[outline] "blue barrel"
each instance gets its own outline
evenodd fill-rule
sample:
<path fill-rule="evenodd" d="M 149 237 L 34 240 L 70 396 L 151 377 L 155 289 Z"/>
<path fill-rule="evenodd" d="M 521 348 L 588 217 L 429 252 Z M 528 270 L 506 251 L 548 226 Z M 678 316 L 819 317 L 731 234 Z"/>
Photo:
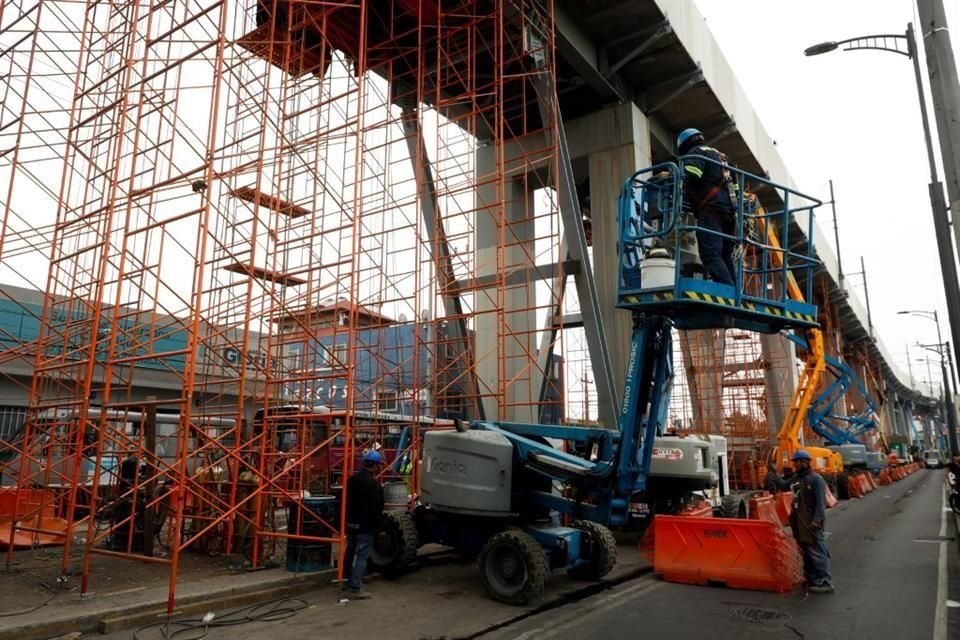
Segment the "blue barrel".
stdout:
<path fill-rule="evenodd" d="M 333 537 L 337 535 L 327 527 L 324 522 L 338 529 L 339 517 L 339 498 L 335 496 L 318 496 L 301 500 L 304 506 L 318 516 L 319 520 L 306 511 L 301 511 L 300 503 L 292 502 L 288 505 L 287 524 L 289 534 L 322 537 Z M 308 572 L 325 570 L 332 568 L 332 544 L 306 540 L 288 539 L 286 557 L 287 570 L 294 572 Z"/>

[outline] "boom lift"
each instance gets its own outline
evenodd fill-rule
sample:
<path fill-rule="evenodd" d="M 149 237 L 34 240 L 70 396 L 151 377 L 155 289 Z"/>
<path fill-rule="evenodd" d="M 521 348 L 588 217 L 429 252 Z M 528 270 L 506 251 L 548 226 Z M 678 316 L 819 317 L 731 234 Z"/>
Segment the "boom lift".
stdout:
<path fill-rule="evenodd" d="M 869 394 L 865 386 L 848 364 L 830 355 L 824 355 L 825 366 L 833 375 L 833 380 L 815 399 L 808 411 L 808 422 L 815 433 L 824 439 L 828 449 L 840 456 L 842 466 L 837 476 L 835 489 L 838 498 L 845 499 L 849 497 L 847 483 L 849 474 L 870 470 L 870 453 L 861 438 L 863 434 L 877 426 L 878 407 Z M 865 409 L 857 414 L 842 414 L 833 412 L 837 402 L 846 395 L 852 384 L 865 401 Z M 791 335 L 790 339 L 803 348 L 810 348 L 799 336 Z"/>
<path fill-rule="evenodd" d="M 817 307 L 782 295 L 763 297 L 769 291 L 783 291 L 789 268 L 810 272 L 816 263 L 809 239 L 801 253 L 774 247 L 744 235 L 745 219 L 752 225 L 759 214 L 744 209 L 744 197 L 737 196 L 737 224 L 728 238 L 761 257 L 756 264 L 737 266 L 737 287 L 714 283 L 681 272 L 685 242 L 698 228 L 684 209 L 681 194 L 686 157 L 634 173 L 622 186 L 618 209 L 620 269 L 617 307 L 632 314 L 633 332 L 616 429 L 514 423 L 483 420 L 458 425 L 456 431 L 432 431 L 424 434 L 419 498 L 410 512 L 386 513 L 386 530 L 374 543 L 370 563 L 383 571 L 397 571 L 412 560 L 419 545 L 433 541 L 479 555 L 479 565 L 487 593 L 504 603 L 521 604 L 541 593 L 547 573 L 560 568 L 579 578 L 598 579 L 613 569 L 617 548 L 609 528 L 627 525 L 632 505 L 644 500 L 659 509 L 678 509 L 693 491 L 706 489 L 716 482 L 715 449 L 708 438 L 685 438 L 675 452 L 688 471 L 660 481 L 650 480 L 653 450 L 666 422 L 673 372 L 672 329 L 736 328 L 773 333 L 790 327 L 816 328 Z M 771 223 L 785 227 L 797 211 L 811 212 L 820 202 L 761 178 L 731 169 L 741 194 L 746 180 L 774 189 L 785 203 L 782 210 L 762 216 Z M 781 267 L 771 266 L 769 253 L 781 254 Z M 755 291 L 744 290 L 744 280 L 760 283 Z M 566 451 L 554 445 L 563 441 Z"/>
<path fill-rule="evenodd" d="M 777 436 L 777 443 L 773 456 L 776 465 L 781 469 L 790 468 L 792 455 L 800 448 L 804 448 L 813 458 L 813 468 L 822 475 L 834 494 L 838 491 L 837 482 L 844 468 L 841 454 L 824 447 L 801 445 L 799 438 L 805 421 L 809 419 L 811 409 L 816 401 L 816 393 L 827 367 L 822 331 L 814 325 L 799 328 L 803 335 L 788 332 L 787 337 L 806 350 L 806 357 L 790 407 Z M 774 228 L 767 223 L 767 215 L 754 196 L 747 196 L 748 206 L 756 210 L 757 229 L 768 245 L 777 249 L 781 248 L 780 240 Z M 787 294 L 792 301 L 803 302 L 806 298 L 791 270 L 786 270 L 785 284 Z M 784 251 L 772 251 L 770 256 L 774 268 L 785 269 Z"/>

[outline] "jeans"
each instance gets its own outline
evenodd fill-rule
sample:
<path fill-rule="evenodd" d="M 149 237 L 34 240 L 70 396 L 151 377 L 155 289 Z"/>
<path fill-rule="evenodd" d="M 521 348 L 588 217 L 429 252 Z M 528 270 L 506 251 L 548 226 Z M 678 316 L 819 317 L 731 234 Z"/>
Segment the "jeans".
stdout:
<path fill-rule="evenodd" d="M 800 543 L 801 550 L 802 548 L 804 572 L 808 585 L 832 584 L 832 577 L 830 567 L 830 554 L 825 541 L 825 536 L 821 530 L 815 533 L 815 542 L 810 544 Z"/>
<path fill-rule="evenodd" d="M 735 285 L 735 270 L 732 259 L 732 255 L 735 245 L 732 240 L 709 232 L 710 231 L 721 233 L 727 232 L 718 215 L 709 209 L 704 209 L 698 216 L 697 224 L 698 228 L 696 233 L 700 257 L 704 267 L 711 280 L 722 284 Z"/>
<path fill-rule="evenodd" d="M 347 565 L 348 572 L 348 585 L 351 591 L 359 591 L 362 586 L 362 579 L 365 572 L 368 557 L 373 539 L 373 534 L 369 533 L 359 533 L 351 534 L 347 533 L 347 544 L 344 558 Z"/>

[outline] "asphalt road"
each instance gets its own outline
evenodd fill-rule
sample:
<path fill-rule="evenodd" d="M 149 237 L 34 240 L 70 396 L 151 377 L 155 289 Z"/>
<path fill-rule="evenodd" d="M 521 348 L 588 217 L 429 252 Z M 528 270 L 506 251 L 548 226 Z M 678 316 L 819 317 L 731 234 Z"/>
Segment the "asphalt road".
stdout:
<path fill-rule="evenodd" d="M 665 583 L 650 573 L 608 584 L 604 591 L 578 590 L 561 605 L 542 612 L 534 605 L 522 609 L 499 604 L 484 595 L 474 562 L 436 563 L 396 580 L 371 582 L 372 600 L 337 604 L 336 591 L 329 587 L 302 596 L 307 607 L 281 620 L 249 622 L 236 626 L 209 629 L 205 637 L 214 640 L 282 640 L 389 637 L 393 640 L 501 640 L 596 639 L 600 640 L 704 638 L 710 640 L 885 639 L 960 640 L 960 608 L 947 608 L 947 599 L 960 603 L 960 560 L 956 541 L 940 542 L 941 528 L 946 521 L 946 537 L 955 537 L 954 526 L 943 513 L 943 472 L 921 471 L 904 480 L 869 494 L 865 499 L 846 501 L 827 513 L 836 593 L 832 595 L 774 594 Z M 562 573 L 548 580 L 548 593 L 580 588 Z M 939 581 L 942 548 L 949 581 L 941 590 Z M 94 638 L 102 640 L 130 640 L 130 630 Z M 138 636 L 144 640 L 161 639 L 159 628 Z M 621 554 L 629 558 L 633 547 L 621 547 Z M 939 601 L 943 624 L 935 625 Z M 185 637 L 196 637 L 194 629 Z"/>
<path fill-rule="evenodd" d="M 941 590 L 941 612 L 946 614 L 947 622 L 936 627 L 942 523 L 943 515 L 942 472 L 921 471 L 896 484 L 880 488 L 862 500 L 845 501 L 828 513 L 829 540 L 836 593 L 831 595 L 799 594 L 783 595 L 669 584 L 650 576 L 558 610 L 534 616 L 508 628 L 481 636 L 484 640 L 574 638 L 610 640 L 616 638 L 682 638 L 790 640 L 806 639 L 922 639 L 943 640 L 960 638 L 960 608 L 948 607 L 946 600 L 960 601 L 959 565 L 955 540 L 943 543 L 950 575 L 945 595 Z M 947 521 L 946 537 L 956 536 L 952 522 Z"/>

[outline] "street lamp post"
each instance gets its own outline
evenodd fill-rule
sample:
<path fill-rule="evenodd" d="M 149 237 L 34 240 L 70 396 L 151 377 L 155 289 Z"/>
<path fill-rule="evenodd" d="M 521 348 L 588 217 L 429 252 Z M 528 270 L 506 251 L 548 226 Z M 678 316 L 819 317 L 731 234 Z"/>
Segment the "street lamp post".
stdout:
<path fill-rule="evenodd" d="M 805 50 L 805 55 L 812 56 L 827 53 L 842 47 L 844 51 L 857 50 L 881 50 L 902 55 L 912 59 L 920 109 L 930 173 L 929 193 L 952 338 L 954 349 L 960 348 L 960 287 L 943 187 L 937 176 L 937 171 L 923 86 L 917 46 L 912 23 L 909 23 L 905 34 L 892 34 L 864 36 L 838 41 L 825 42 L 814 45 Z M 955 430 L 951 436 L 951 446 L 955 446 Z M 956 358 L 960 364 L 960 351 Z"/>
<path fill-rule="evenodd" d="M 861 271 L 848 274 L 850 276 L 861 276 L 867 314 L 868 334 L 872 339 L 874 336 L 874 326 L 872 322 L 872 316 L 865 264 L 863 256 L 860 257 L 861 267 Z M 845 293 L 846 289 L 841 287 Z"/>
<path fill-rule="evenodd" d="M 958 455 L 959 449 L 957 439 L 957 424 L 956 413 L 953 399 L 954 395 L 952 358 L 949 373 L 947 367 L 947 361 L 950 356 L 950 347 L 949 342 L 943 342 L 939 322 L 938 314 L 936 310 L 929 311 L 925 310 L 900 310 L 897 315 L 910 315 L 918 317 L 922 317 L 933 320 L 937 329 L 937 337 L 938 341 L 936 345 L 929 345 L 917 344 L 921 347 L 930 351 L 935 351 L 940 357 L 941 370 L 943 381 L 943 390 L 945 410 L 947 414 L 948 436 L 951 457 Z"/>

